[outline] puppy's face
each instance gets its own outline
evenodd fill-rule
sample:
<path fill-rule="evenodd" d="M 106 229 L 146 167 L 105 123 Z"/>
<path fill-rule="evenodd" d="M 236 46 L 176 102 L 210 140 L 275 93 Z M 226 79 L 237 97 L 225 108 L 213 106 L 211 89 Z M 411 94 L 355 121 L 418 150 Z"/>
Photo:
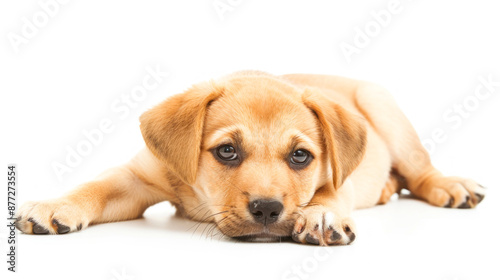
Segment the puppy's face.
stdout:
<path fill-rule="evenodd" d="M 295 89 L 278 84 L 260 83 L 250 83 L 246 81 L 230 92 L 212 102 L 207 111 L 203 133 L 199 166 L 195 187 L 200 188 L 206 195 L 219 228 L 225 235 L 247 238 L 263 238 L 289 235 L 299 209 L 307 204 L 318 187 L 325 183 L 327 176 L 327 160 L 325 156 L 323 139 L 317 119 L 311 110 L 304 105 Z"/>
<path fill-rule="evenodd" d="M 212 217 L 221 231 L 228 236 L 255 239 L 289 236 L 300 209 L 309 203 L 317 190 L 324 187 L 333 190 L 339 187 L 361 160 L 366 138 L 363 126 L 354 118 L 330 100 L 312 90 L 299 89 L 283 80 L 269 75 L 235 75 L 221 82 L 200 84 L 181 94 L 172 97 L 141 116 L 141 130 L 147 146 L 181 181 L 190 186 L 212 212 Z"/>

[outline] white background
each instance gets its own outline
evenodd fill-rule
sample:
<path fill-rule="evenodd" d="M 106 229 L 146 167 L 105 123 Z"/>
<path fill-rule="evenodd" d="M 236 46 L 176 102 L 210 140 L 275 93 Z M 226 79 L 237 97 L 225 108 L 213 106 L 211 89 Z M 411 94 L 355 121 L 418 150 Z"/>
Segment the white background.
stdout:
<path fill-rule="evenodd" d="M 0 76 L 1 166 L 16 162 L 19 172 L 18 201 L 37 200 L 58 196 L 112 166 L 125 162 L 143 146 L 137 119 L 141 113 L 168 96 L 181 92 L 192 84 L 238 70 L 253 69 L 279 74 L 303 72 L 339 75 L 378 82 L 390 90 L 423 139 L 429 139 L 437 128 L 444 131 L 447 139 L 435 145 L 432 154 L 434 164 L 446 174 L 470 177 L 489 188 L 484 202 L 475 210 L 440 209 L 408 198 L 354 213 L 358 231 L 356 242 L 349 246 L 321 249 L 289 243 L 240 243 L 206 235 L 205 227 L 173 217 L 173 209 L 166 203 L 148 210 L 142 220 L 94 226 L 82 232 L 58 236 L 18 236 L 18 274 L 7 273 L 6 263 L 0 264 L 2 279 L 204 279 L 439 279 L 443 280 L 498 279 L 499 223 L 499 126 L 500 87 L 495 87 L 489 97 L 474 103 L 474 91 L 484 76 L 500 82 L 499 6 L 493 1 L 400 1 L 398 10 L 384 26 L 374 25 L 374 14 L 388 9 L 389 0 L 359 1 L 70 1 L 54 10 L 46 23 L 17 46 L 10 39 L 21 35 L 27 20 L 32 23 L 35 14 L 43 19 L 42 1 L 3 1 L 0 5 Z M 59 180 L 52 166 L 55 161 L 64 164 L 68 147 L 74 149 L 85 137 L 82 131 L 95 129 L 108 117 L 115 127 L 77 166 Z M 148 73 L 145 68 L 157 66 L 171 74 L 124 116 L 110 108 L 123 95 L 127 97 Z M 370 41 L 347 60 L 340 47 L 343 42 L 355 46 L 356 28 L 363 29 L 372 27 Z M 466 99 L 472 109 L 459 123 L 444 120 L 443 115 Z M 233 8 L 219 16 L 213 3 L 231 3 Z M 7 229 L 1 225 L 0 251 L 5 258 Z M 299 267 L 306 275 L 293 275 L 292 267 Z M 4 189 L 2 208 L 6 212 L 6 193 Z"/>

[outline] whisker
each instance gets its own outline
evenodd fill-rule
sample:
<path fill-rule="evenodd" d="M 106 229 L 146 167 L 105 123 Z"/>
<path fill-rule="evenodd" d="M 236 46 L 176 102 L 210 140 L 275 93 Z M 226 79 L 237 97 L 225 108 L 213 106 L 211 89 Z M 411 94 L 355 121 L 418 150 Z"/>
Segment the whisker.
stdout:
<path fill-rule="evenodd" d="M 201 203 L 197 206 L 186 213 L 187 214 L 189 214 L 193 211 L 201 207 L 202 206 L 203 206 L 208 202 L 203 202 Z"/>
<path fill-rule="evenodd" d="M 193 218 L 197 216 L 199 212 L 200 212 L 204 209 L 206 208 L 202 207 L 195 213 L 195 214 L 191 216 L 191 215 L 188 214 L 190 213 L 185 214 L 189 217 L 193 217 Z M 195 209 L 201 206 L 202 205 L 200 205 L 195 208 Z M 206 204 L 205 202 L 204 204 Z M 190 212 L 192 212 L 191 210 Z"/>
<path fill-rule="evenodd" d="M 198 228 L 202 223 L 203 222 L 205 217 L 210 211 L 210 209 L 207 209 L 207 210 L 203 216 L 202 221 L 198 221 L 195 225 L 191 226 L 187 231 L 189 231 L 194 227 L 196 226 L 195 230 L 193 231 L 193 235 L 195 234 L 198 229 Z"/>
<path fill-rule="evenodd" d="M 202 231 L 200 235 L 200 240 L 202 238 L 206 229 L 212 225 L 213 224 L 206 224 L 206 225 Z"/>
<path fill-rule="evenodd" d="M 194 231 L 193 234 L 196 232 L 201 224 L 206 222 L 208 219 L 217 215 L 223 214 L 228 212 L 230 211 L 223 211 L 210 215 L 202 220 L 203 221 L 198 222 L 198 225 Z M 208 209 L 207 213 L 209 211 Z"/>
<path fill-rule="evenodd" d="M 207 227 L 215 225 L 216 227 L 217 223 L 212 223 L 214 224 L 208 224 L 203 230 L 200 236 L 200 237 L 203 236 L 204 233 L 207 228 Z M 222 211 L 224 212 L 220 212 L 217 214 L 221 214 L 227 212 L 230 212 L 228 211 Z M 226 217 L 221 220 L 221 221 L 226 219 L 228 216 L 226 216 Z M 207 233 L 208 235 L 208 232 Z"/>
<path fill-rule="evenodd" d="M 210 233 L 214 231 L 218 226 L 219 225 L 223 224 L 226 219 L 228 219 L 229 215 L 225 217 L 218 222 L 218 224 L 214 224 L 211 229 L 207 232 L 207 237 L 208 237 Z M 213 235 L 210 236 L 213 237 Z"/>

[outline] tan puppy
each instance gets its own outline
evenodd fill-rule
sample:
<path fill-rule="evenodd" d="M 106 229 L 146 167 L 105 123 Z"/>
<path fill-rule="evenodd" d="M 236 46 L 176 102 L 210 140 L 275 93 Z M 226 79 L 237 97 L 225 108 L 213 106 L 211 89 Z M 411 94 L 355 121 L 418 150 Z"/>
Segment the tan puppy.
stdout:
<path fill-rule="evenodd" d="M 169 201 L 177 207 L 179 213 L 193 220 L 215 222 L 220 231 L 228 236 L 256 240 L 291 236 L 297 242 L 325 245 L 334 244 L 349 244 L 354 240 L 356 229 L 351 216 L 352 209 L 368 207 L 387 202 L 392 194 L 406 188 L 418 197 L 440 207 L 473 208 L 484 198 L 484 189 L 474 181 L 457 177 L 445 177 L 432 166 L 428 155 L 411 125 L 388 93 L 382 88 L 373 84 L 339 77 L 301 74 L 274 76 L 260 72 L 239 72 L 216 81 L 199 84 L 181 94 L 173 96 L 141 116 L 141 129 L 147 147 L 127 164 L 109 170 L 94 180 L 83 185 L 61 198 L 47 201 L 26 203 L 18 212 L 17 228 L 26 233 L 55 234 L 79 230 L 93 224 L 139 218 L 149 206 L 162 201 Z"/>

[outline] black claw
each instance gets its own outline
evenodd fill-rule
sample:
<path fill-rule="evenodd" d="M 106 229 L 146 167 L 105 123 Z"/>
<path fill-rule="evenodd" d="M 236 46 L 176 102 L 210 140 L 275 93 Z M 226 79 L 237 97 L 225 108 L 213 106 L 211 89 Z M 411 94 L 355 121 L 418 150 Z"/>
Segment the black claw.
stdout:
<path fill-rule="evenodd" d="M 308 234 L 310 233 L 306 234 L 306 238 L 305 238 L 307 242 L 312 244 L 319 245 L 319 240 L 314 237 L 310 234 Z"/>
<path fill-rule="evenodd" d="M 454 199 L 452 196 L 449 200 L 448 204 L 447 204 L 443 207 L 447 208 L 451 208 L 454 203 Z"/>
<path fill-rule="evenodd" d="M 298 243 L 301 243 L 301 240 L 300 242 L 298 235 L 299 237 L 299 234 L 295 232 L 291 234 L 293 235 L 291 236 L 294 241 Z"/>
<path fill-rule="evenodd" d="M 20 227 L 19 223 L 22 218 L 23 217 L 19 216 L 16 218 L 15 224 L 14 222 L 16 228 L 21 231 L 22 231 Z"/>
<path fill-rule="evenodd" d="M 458 206 L 458 208 L 463 209 L 467 209 L 471 208 L 469 201 L 470 201 L 470 196 L 467 196 L 465 202 L 464 202 Z"/>
<path fill-rule="evenodd" d="M 48 229 L 44 228 L 44 227 L 36 223 L 34 223 L 33 228 L 33 233 L 36 234 L 47 234 L 49 233 Z"/>
<path fill-rule="evenodd" d="M 347 244 L 349 244 L 353 242 L 355 240 L 356 236 L 353 232 L 349 232 L 347 233 L 346 233 L 350 240 Z"/>
<path fill-rule="evenodd" d="M 467 209 L 471 208 L 469 204 L 466 202 L 465 202 L 461 204 L 456 208 L 463 209 Z"/>
<path fill-rule="evenodd" d="M 38 224 L 34 224 L 33 227 L 33 233 L 36 234 L 47 234 L 49 233 L 48 229 L 47 229 L 42 226 Z"/>
<path fill-rule="evenodd" d="M 332 241 L 337 241 L 341 239 L 342 238 L 341 233 L 340 235 L 337 231 L 333 230 L 333 231 L 330 238 L 331 238 Z"/>
<path fill-rule="evenodd" d="M 477 202 L 478 204 L 483 200 L 485 196 L 483 194 L 475 193 L 475 197 L 476 196 L 478 200 Z"/>
<path fill-rule="evenodd" d="M 20 216 L 16 219 L 15 226 L 19 231 L 22 231 L 22 228 L 21 230 L 19 222 L 21 218 Z"/>
<path fill-rule="evenodd" d="M 58 220 L 54 219 L 53 218 L 52 222 L 57 228 L 57 233 L 60 234 L 64 234 L 69 232 L 71 228 L 58 222 Z"/>
<path fill-rule="evenodd" d="M 349 226 L 345 226 L 344 229 L 344 231 L 349 238 L 349 242 L 346 244 L 349 244 L 353 242 L 355 240 L 356 236 L 352 231 Z"/>
<path fill-rule="evenodd" d="M 77 226 L 77 230 L 80 231 L 82 228 L 82 223 L 81 223 Z"/>
<path fill-rule="evenodd" d="M 33 227 L 32 230 L 34 234 L 47 234 L 49 233 L 48 229 L 47 229 L 35 222 L 33 218 L 30 217 L 28 220 L 28 221 L 33 223 Z"/>

